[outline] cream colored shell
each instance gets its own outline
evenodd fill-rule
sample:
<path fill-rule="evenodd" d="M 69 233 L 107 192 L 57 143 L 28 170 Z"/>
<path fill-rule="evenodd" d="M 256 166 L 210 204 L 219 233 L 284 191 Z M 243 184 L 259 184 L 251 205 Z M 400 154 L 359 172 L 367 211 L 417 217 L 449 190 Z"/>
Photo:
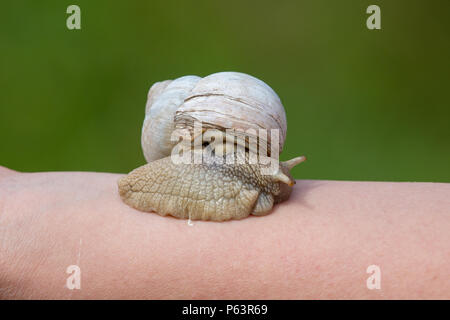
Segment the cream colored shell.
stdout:
<path fill-rule="evenodd" d="M 184 100 L 189 94 L 195 85 L 201 78 L 194 76 L 186 76 L 173 80 L 169 80 L 155 83 L 149 90 L 141 139 L 142 147 L 147 163 L 170 155 L 172 149 L 176 142 L 171 142 L 170 138 L 173 131 L 175 129 L 174 118 L 175 113 Z"/>
<path fill-rule="evenodd" d="M 285 111 L 277 94 L 266 84 L 262 81 L 249 75 L 236 72 L 219 72 L 203 78 L 195 76 L 187 76 L 154 84 L 149 91 L 146 109 L 146 115 L 142 131 L 142 146 L 145 158 L 149 162 L 169 156 L 175 143 L 170 140 L 172 132 L 177 127 L 192 127 L 192 122 L 198 120 L 208 127 L 222 130 L 229 129 L 240 129 L 244 131 L 248 129 L 268 129 L 268 139 L 270 143 L 270 129 L 279 129 L 279 152 L 281 152 L 284 144 L 287 128 Z"/>

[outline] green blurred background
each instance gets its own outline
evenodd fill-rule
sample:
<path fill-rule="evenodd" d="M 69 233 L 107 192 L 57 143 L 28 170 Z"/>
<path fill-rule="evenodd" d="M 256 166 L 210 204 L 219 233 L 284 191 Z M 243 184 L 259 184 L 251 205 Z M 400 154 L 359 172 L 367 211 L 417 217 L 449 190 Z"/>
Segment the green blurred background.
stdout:
<path fill-rule="evenodd" d="M 352 180 L 425 181 L 450 182 L 450 18 L 450 0 L 342 1 L 242 1 L 89 1 L 73 0 L 68 1 L 2 1 L 0 13 L 0 164 L 20 171 L 39 171 L 80 170 L 112 172 L 127 172 L 144 163 L 140 145 L 140 134 L 147 92 L 153 82 L 191 74 L 203 76 L 220 71 L 238 71 L 248 73 L 265 81 L 279 94 L 286 109 L 288 121 L 288 137 L 281 159 L 306 154 L 309 160 L 292 171 L 297 178 Z M 81 7 L 81 30 L 68 30 L 66 9 L 72 3 Z M 368 30 L 366 9 L 372 3 L 381 7 L 381 30 Z"/>

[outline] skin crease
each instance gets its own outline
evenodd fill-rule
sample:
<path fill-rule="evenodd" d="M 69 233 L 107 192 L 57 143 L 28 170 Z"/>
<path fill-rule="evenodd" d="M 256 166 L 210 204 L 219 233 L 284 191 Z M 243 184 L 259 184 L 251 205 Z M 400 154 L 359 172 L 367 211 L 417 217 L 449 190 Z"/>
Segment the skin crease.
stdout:
<path fill-rule="evenodd" d="M 239 221 L 215 222 L 194 221 L 194 226 L 188 226 L 186 221 L 133 210 L 121 201 L 117 192 L 117 174 L 78 172 L 17 173 L 0 167 L 0 299 L 34 298 L 43 299 L 127 299 L 138 298 L 161 299 L 440 299 L 450 299 L 450 184 L 324 181 L 297 181 L 290 199 L 276 206 L 271 214 L 263 217 L 250 217 Z M 67 276 L 66 267 L 77 263 L 81 269 L 81 290 L 68 290 L 65 286 Z M 367 290 L 367 267 L 374 264 L 381 267 L 381 290 Z"/>

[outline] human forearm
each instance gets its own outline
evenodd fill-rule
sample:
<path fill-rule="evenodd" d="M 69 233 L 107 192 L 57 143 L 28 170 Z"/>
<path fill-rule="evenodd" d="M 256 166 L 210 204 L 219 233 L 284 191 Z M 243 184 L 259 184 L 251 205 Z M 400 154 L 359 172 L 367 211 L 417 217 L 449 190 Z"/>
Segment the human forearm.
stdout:
<path fill-rule="evenodd" d="M 323 298 L 450 298 L 450 227 L 449 204 L 450 188 L 448 184 L 309 181 L 298 181 L 290 200 L 275 207 L 275 211 L 267 216 L 220 223 L 194 221 L 191 227 L 184 221 L 136 211 L 123 204 L 117 195 L 116 182 L 118 175 L 93 173 L 38 173 L 14 175 L 0 181 L 0 194 L 7 197 L 0 216 L 2 249 L 0 267 L 3 272 L 1 283 L 5 297 L 40 298 L 210 298 L 234 299 Z M 68 275 L 65 271 L 68 265 L 79 265 L 81 272 L 81 290 L 70 290 L 64 287 Z M 367 267 L 374 264 L 381 268 L 381 290 L 367 290 Z"/>

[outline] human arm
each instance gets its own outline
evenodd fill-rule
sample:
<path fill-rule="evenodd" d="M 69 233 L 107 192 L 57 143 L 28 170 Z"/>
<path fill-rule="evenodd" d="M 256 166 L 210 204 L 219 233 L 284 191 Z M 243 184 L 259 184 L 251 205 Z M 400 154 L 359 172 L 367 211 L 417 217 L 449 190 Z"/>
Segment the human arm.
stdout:
<path fill-rule="evenodd" d="M 100 173 L 72 172 L 16 173 L 0 171 L 0 299 L 26 298 L 91 299 L 123 299 L 138 298 L 161 299 L 331 299 L 450 298 L 450 184 L 322 181 L 298 181 L 289 200 L 276 206 L 270 215 L 222 223 L 195 221 L 191 227 L 186 221 L 133 210 L 122 203 L 118 195 L 116 182 L 120 175 Z M 81 272 L 81 290 L 70 290 L 64 286 L 69 275 L 65 272 L 69 265 L 79 265 Z M 370 275 L 366 271 L 369 265 L 378 265 L 381 271 L 381 289 L 369 290 L 365 282 Z"/>

